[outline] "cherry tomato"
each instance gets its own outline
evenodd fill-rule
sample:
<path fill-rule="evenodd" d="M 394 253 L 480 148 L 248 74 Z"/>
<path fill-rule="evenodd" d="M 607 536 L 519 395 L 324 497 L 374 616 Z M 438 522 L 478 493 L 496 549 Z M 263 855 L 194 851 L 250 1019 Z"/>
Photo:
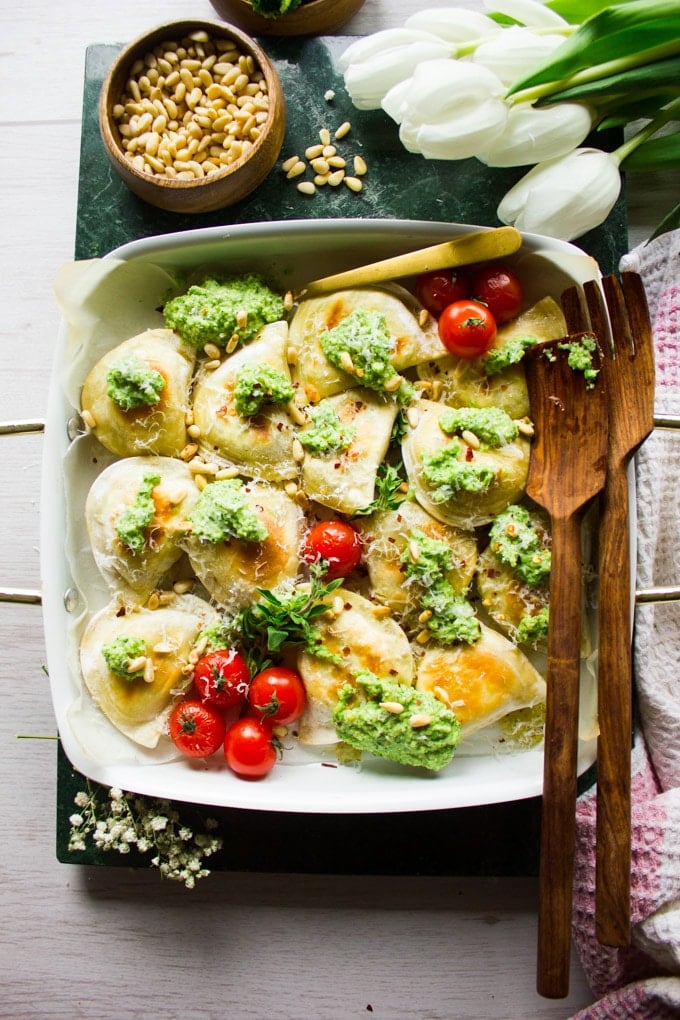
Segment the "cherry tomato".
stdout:
<path fill-rule="evenodd" d="M 499 265 L 487 265 L 479 268 L 472 274 L 470 296 L 486 305 L 493 315 L 498 325 L 504 323 L 517 316 L 521 310 L 523 302 L 523 290 L 521 282 L 515 274 L 505 266 Z"/>
<path fill-rule="evenodd" d="M 321 522 L 312 527 L 307 537 L 304 555 L 305 560 L 310 563 L 322 559 L 328 562 L 328 568 L 325 576 L 330 579 L 348 576 L 359 564 L 362 553 L 362 541 L 358 532 L 348 523 L 338 520 Z"/>
<path fill-rule="evenodd" d="M 268 774 L 276 763 L 277 753 L 271 726 L 259 719 L 247 716 L 236 721 L 227 729 L 224 741 L 224 753 L 227 764 L 236 774 L 244 778 L 259 778 Z"/>
<path fill-rule="evenodd" d="M 416 295 L 421 304 L 434 316 L 438 317 L 449 304 L 469 296 L 469 280 L 467 274 L 451 269 L 444 269 L 424 273 L 417 277 L 415 285 Z"/>
<path fill-rule="evenodd" d="M 306 692 L 301 676 L 293 670 L 282 666 L 273 666 L 265 669 L 254 677 L 249 688 L 248 703 L 269 722 L 287 725 L 299 719 L 304 710 L 306 702 Z"/>
<path fill-rule="evenodd" d="M 242 655 L 234 649 L 220 649 L 208 653 L 199 659 L 194 669 L 194 683 L 199 695 L 203 702 L 222 709 L 231 708 L 244 702 L 247 694 L 250 676 L 248 667 Z"/>
<path fill-rule="evenodd" d="M 222 744 L 225 734 L 225 722 L 220 712 L 212 706 L 197 700 L 185 700 L 178 703 L 172 711 L 169 720 L 169 729 L 170 735 L 177 748 L 184 754 L 190 757 L 207 757 L 213 754 Z"/>
<path fill-rule="evenodd" d="M 474 358 L 482 355 L 491 347 L 497 331 L 496 323 L 492 314 L 487 307 L 475 301 L 464 300 L 455 302 L 447 307 L 439 318 L 438 329 L 440 339 L 449 352 L 462 358 Z"/>

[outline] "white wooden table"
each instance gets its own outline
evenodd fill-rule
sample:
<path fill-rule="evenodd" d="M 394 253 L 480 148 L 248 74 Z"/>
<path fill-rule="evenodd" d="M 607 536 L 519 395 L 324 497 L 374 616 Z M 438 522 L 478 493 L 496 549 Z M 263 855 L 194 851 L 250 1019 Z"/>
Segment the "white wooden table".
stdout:
<path fill-rule="evenodd" d="M 0 921 L 0 1016 L 10 1018 L 120 1020 L 140 1016 L 173 1018 L 356 1018 L 361 1017 L 484 1020 L 499 1018 L 565 1018 L 592 1000 L 579 965 L 574 957 L 570 997 L 557 1003 L 543 1000 L 534 992 L 537 882 L 533 879 L 388 878 L 215 874 L 191 892 L 149 870 L 64 866 L 55 859 L 55 741 L 17 738 L 21 735 L 56 735 L 44 662 L 41 613 L 38 606 L 0 605 L 0 763 L 2 906 Z M 153 5 L 124 0 L 111 4 L 37 0 L 18 5 L 2 0 L 1 174 L 0 371 L 2 421 L 43 416 L 58 320 L 52 286 L 58 267 L 73 256 L 84 57 L 87 44 L 125 42 L 158 22 L 186 16 L 215 16 L 209 0 L 167 0 Z M 39 490 L 42 443 L 39 435 L 4 437 L 1 462 L 2 512 L 0 584 L 39 588 Z M 370 0 L 343 32 L 360 35 L 400 23 L 414 7 L 446 6 L 445 1 Z M 632 244 L 644 236 L 657 214 L 658 198 L 645 194 L 631 198 Z M 481 10 L 481 1 L 463 4 Z"/>

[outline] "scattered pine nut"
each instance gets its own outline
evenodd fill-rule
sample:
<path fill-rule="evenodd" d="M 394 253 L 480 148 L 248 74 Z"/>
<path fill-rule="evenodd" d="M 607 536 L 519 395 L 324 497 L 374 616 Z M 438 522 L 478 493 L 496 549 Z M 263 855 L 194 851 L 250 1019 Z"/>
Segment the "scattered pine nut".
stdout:
<path fill-rule="evenodd" d="M 345 173 L 344 169 L 338 169 L 331 174 L 328 179 L 328 183 L 331 187 L 335 187 L 341 184 L 345 176 Z"/>
<path fill-rule="evenodd" d="M 302 160 L 298 160 L 287 172 L 287 179 L 293 179 L 305 173 L 306 169 L 306 164 Z"/>
<path fill-rule="evenodd" d="M 353 159 L 353 164 L 354 172 L 356 176 L 364 176 L 367 172 L 367 166 L 363 157 L 359 155 L 355 155 Z"/>
<path fill-rule="evenodd" d="M 359 178 L 351 176 L 344 177 L 344 182 L 350 190 L 356 193 L 360 192 L 363 188 L 363 184 Z"/>
<path fill-rule="evenodd" d="M 93 415 L 89 410 L 86 409 L 82 411 L 80 416 L 83 423 L 87 429 L 93 429 L 96 427 L 96 423 L 95 419 Z"/>
<path fill-rule="evenodd" d="M 294 155 L 287 158 L 282 164 L 282 170 L 287 173 L 295 166 L 301 161 L 297 155 Z"/>
<path fill-rule="evenodd" d="M 338 127 L 334 133 L 334 137 L 339 140 L 346 136 L 350 132 L 351 128 L 351 124 L 349 121 L 345 121 Z"/>
<path fill-rule="evenodd" d="M 313 181 L 302 181 L 297 186 L 297 190 L 303 194 L 310 195 L 314 195 L 316 191 L 316 186 Z"/>
<path fill-rule="evenodd" d="M 323 146 L 331 144 L 331 136 L 330 131 L 326 128 L 322 128 L 319 132 L 319 138 Z"/>

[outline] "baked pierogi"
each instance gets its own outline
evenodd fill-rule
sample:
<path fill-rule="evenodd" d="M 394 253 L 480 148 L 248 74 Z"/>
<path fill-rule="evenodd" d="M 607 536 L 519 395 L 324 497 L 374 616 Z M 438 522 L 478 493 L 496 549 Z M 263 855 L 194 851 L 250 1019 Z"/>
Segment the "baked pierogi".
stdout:
<path fill-rule="evenodd" d="M 529 399 L 524 370 L 521 360 L 525 344 L 541 342 L 565 336 L 567 329 L 562 311 L 552 298 L 546 297 L 511 321 L 500 326 L 490 352 L 484 356 L 469 359 L 451 356 L 423 362 L 418 367 L 418 378 L 430 382 L 436 382 L 441 391 L 441 401 L 452 406 L 496 407 L 505 411 L 513 418 L 521 418 L 529 414 Z"/>
<path fill-rule="evenodd" d="M 420 401 L 418 423 L 407 434 L 402 445 L 402 454 L 409 481 L 419 502 L 432 516 L 445 523 L 468 530 L 484 525 L 502 510 L 522 497 L 528 474 L 530 443 L 526 434 L 525 423 L 517 426 L 516 435 L 508 441 L 484 441 L 469 427 L 453 433 L 444 430 L 441 423 L 446 421 L 447 409 L 437 402 Z"/>
<path fill-rule="evenodd" d="M 83 679 L 95 703 L 116 728 L 135 743 L 148 748 L 156 747 L 165 730 L 168 716 L 176 699 L 191 686 L 192 678 L 188 667 L 190 653 L 205 626 L 219 623 L 219 613 L 204 601 L 192 595 L 177 596 L 171 604 L 154 609 L 115 600 L 89 620 L 80 645 L 80 660 Z"/>
<path fill-rule="evenodd" d="M 536 705 L 545 700 L 546 688 L 544 680 L 526 656 L 505 637 L 489 627 L 481 625 L 481 636 L 477 642 L 446 647 L 429 646 L 417 664 L 416 689 L 429 691 L 442 700 L 455 714 L 461 725 L 461 738 L 496 722 L 511 711 Z"/>
<path fill-rule="evenodd" d="M 261 526 L 260 538 L 256 530 L 248 537 L 242 537 L 236 532 L 212 541 L 189 531 L 182 537 L 182 544 L 188 553 L 191 565 L 196 575 L 213 598 L 233 612 L 246 607 L 258 598 L 257 588 L 271 589 L 295 578 L 300 567 L 300 553 L 304 516 L 299 504 L 281 488 L 261 481 L 248 481 L 241 486 L 245 502 L 253 517 Z M 204 492 L 208 495 L 217 482 L 209 484 Z"/>
<path fill-rule="evenodd" d="M 398 408 L 395 402 L 365 389 L 352 389 L 326 399 L 315 410 L 327 412 L 338 421 L 341 436 L 345 436 L 348 442 L 336 448 L 331 445 L 311 447 L 305 441 L 311 430 L 301 430 L 300 437 L 305 454 L 302 466 L 302 488 L 309 498 L 338 512 L 350 515 L 367 506 L 373 499 L 378 469 L 387 452 Z"/>
<path fill-rule="evenodd" d="M 335 743 L 338 739 L 332 723 L 332 713 L 337 701 L 340 688 L 361 670 L 386 676 L 398 683 L 412 685 L 414 677 L 413 653 L 405 633 L 395 620 L 376 611 L 375 604 L 357 593 L 341 587 L 333 595 L 329 613 L 319 617 L 315 624 L 321 640 L 330 653 L 342 660 L 342 666 L 303 650 L 298 656 L 297 667 L 303 679 L 307 695 L 307 706 L 298 726 L 299 739 L 303 743 L 316 745 Z"/>
<path fill-rule="evenodd" d="M 408 615 L 419 610 L 419 595 L 417 586 L 406 583 L 405 569 L 402 557 L 414 532 L 419 531 L 428 538 L 446 543 L 451 551 L 451 568 L 445 576 L 455 592 L 462 595 L 467 591 L 474 575 L 478 549 L 475 534 L 441 523 L 416 502 L 405 500 L 396 509 L 377 512 L 365 519 L 357 519 L 354 523 L 364 539 L 364 558 L 369 574 L 371 596 L 394 610 Z"/>
<path fill-rule="evenodd" d="M 445 352 L 438 338 L 435 320 L 429 319 L 424 326 L 420 325 L 416 314 L 403 300 L 386 290 L 370 288 L 360 288 L 337 291 L 329 295 L 301 301 L 291 321 L 289 343 L 296 353 L 294 377 L 307 401 L 312 403 L 357 385 L 357 378 L 328 360 L 319 339 L 354 313 L 377 313 L 382 317 L 391 341 L 390 363 L 399 372 L 426 360 L 444 356 Z"/>
<path fill-rule="evenodd" d="M 299 465 L 294 456 L 293 443 L 296 427 L 285 406 L 292 396 L 292 386 L 287 358 L 288 326 L 284 321 L 265 325 L 256 339 L 227 358 L 213 371 L 205 370 L 198 374 L 193 393 L 193 416 L 200 433 L 199 445 L 205 457 L 219 459 L 237 467 L 243 475 L 273 481 L 283 481 L 297 478 Z M 284 401 L 264 401 L 255 415 L 239 413 L 240 405 L 237 400 L 239 385 L 251 370 L 265 367 L 290 386 Z M 255 380 L 252 385 L 253 392 L 262 385 Z"/>
<path fill-rule="evenodd" d="M 195 352 L 169 329 L 150 329 L 123 342 L 108 352 L 95 364 L 86 377 L 81 394 L 81 410 L 91 430 L 106 449 L 121 457 L 151 454 L 178 457 L 187 442 L 186 417 L 195 358 Z"/>
<path fill-rule="evenodd" d="M 153 590 L 182 555 L 179 539 L 184 535 L 188 515 L 199 496 L 194 476 L 184 461 L 176 458 L 150 456 L 125 458 L 113 463 L 98 476 L 88 492 L 85 508 L 86 525 L 95 561 L 112 592 L 127 588 L 142 596 Z"/>

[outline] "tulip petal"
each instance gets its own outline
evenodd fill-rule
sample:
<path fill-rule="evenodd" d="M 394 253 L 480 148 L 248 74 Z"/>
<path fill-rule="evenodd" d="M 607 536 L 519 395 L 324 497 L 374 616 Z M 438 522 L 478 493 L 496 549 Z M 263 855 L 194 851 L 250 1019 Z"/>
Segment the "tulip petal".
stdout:
<path fill-rule="evenodd" d="M 450 8 L 430 8 L 416 12 L 408 17 L 405 23 L 406 27 L 430 32 L 448 41 L 459 44 L 497 35 L 503 30 L 488 16 L 461 8 L 452 7 Z"/>
<path fill-rule="evenodd" d="M 488 10 L 505 15 L 527 26 L 538 28 L 564 27 L 567 23 L 561 16 L 543 4 L 534 0 L 484 0 L 484 5 Z"/>
<path fill-rule="evenodd" d="M 499 37 L 482 42 L 476 49 L 472 57 L 472 61 L 488 68 L 507 85 L 512 84 L 521 74 L 525 73 L 527 66 L 532 66 L 548 58 L 554 50 L 564 42 L 564 38 L 558 34 L 539 35 L 529 29 L 518 26 L 509 26 Z"/>
<path fill-rule="evenodd" d="M 520 104 L 510 108 L 505 130 L 492 147 L 479 157 L 485 165 L 496 167 L 507 167 L 528 165 L 555 159 L 568 153 L 581 144 L 591 130 L 593 122 L 593 113 L 586 105 L 574 103 L 564 103 L 536 109 L 528 104 Z"/>
<path fill-rule="evenodd" d="M 380 109 L 382 99 L 392 87 L 410 76 L 416 67 L 423 62 L 447 56 L 449 45 L 434 37 L 430 40 L 413 42 L 403 49 L 397 48 L 376 53 L 369 61 L 358 63 L 351 63 L 345 72 L 344 79 L 347 90 L 355 106 L 360 109 Z"/>
<path fill-rule="evenodd" d="M 339 66 L 344 70 L 354 63 L 363 63 L 369 61 L 375 56 L 384 52 L 407 47 L 412 43 L 432 41 L 432 33 L 402 27 L 386 29 L 358 38 L 345 49 L 338 59 Z"/>
<path fill-rule="evenodd" d="M 425 123 L 405 120 L 402 124 L 400 134 L 402 141 L 407 138 L 411 146 L 410 151 L 417 151 L 427 158 L 453 160 L 469 158 L 477 155 L 499 135 L 503 130 L 507 116 L 507 107 L 501 100 L 488 99 L 472 108 L 462 108 L 448 119 Z"/>
<path fill-rule="evenodd" d="M 578 237 L 602 223 L 613 207 L 620 193 L 621 183 L 618 161 L 614 155 L 597 149 L 579 148 L 562 158 L 541 163 L 528 172 L 505 196 L 498 207 L 497 214 L 501 222 L 514 225 L 522 231 L 542 234 L 568 241 Z"/>

